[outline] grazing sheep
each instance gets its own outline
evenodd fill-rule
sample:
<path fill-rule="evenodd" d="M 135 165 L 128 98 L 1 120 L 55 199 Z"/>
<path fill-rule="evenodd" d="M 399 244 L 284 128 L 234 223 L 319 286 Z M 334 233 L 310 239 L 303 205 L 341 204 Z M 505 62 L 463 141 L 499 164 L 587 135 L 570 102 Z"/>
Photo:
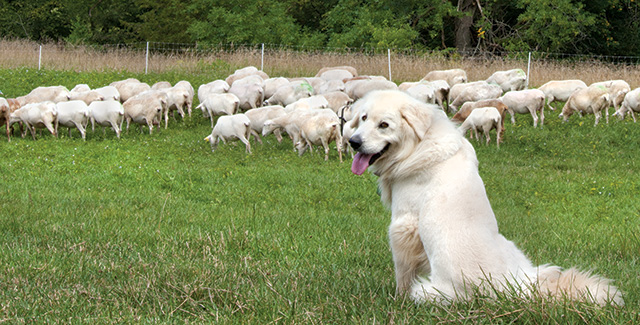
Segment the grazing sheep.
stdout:
<path fill-rule="evenodd" d="M 286 106 L 300 99 L 305 98 L 312 96 L 313 90 L 312 86 L 305 80 L 297 82 L 291 82 L 287 84 L 281 86 L 274 92 L 272 96 L 267 99 L 264 103 L 266 105 L 277 105 Z"/>
<path fill-rule="evenodd" d="M 239 104 L 239 100 L 237 96 L 231 93 L 223 93 L 221 94 L 209 94 L 207 98 L 196 107 L 202 110 L 204 116 L 209 116 L 211 121 L 211 126 L 214 127 L 214 117 L 222 115 L 232 115 L 236 113 L 238 109 Z"/>
<path fill-rule="evenodd" d="M 88 123 L 90 114 L 87 103 L 81 100 L 72 100 L 67 102 L 60 102 L 56 104 L 58 125 L 64 126 L 68 128 L 68 136 L 71 137 L 71 128 L 77 128 L 80 133 L 83 140 L 86 140 L 86 132 L 85 128 Z"/>
<path fill-rule="evenodd" d="M 0 124 L 5 124 L 8 141 L 10 141 L 10 122 L 9 124 L 11 110 L 8 101 L 4 98 L 0 97 Z"/>
<path fill-rule="evenodd" d="M 180 87 L 186 90 L 188 94 L 184 104 L 186 105 L 188 115 L 191 117 L 192 109 L 193 97 L 195 96 L 195 92 L 193 87 L 190 82 L 189 82 L 185 80 L 181 80 L 174 85 L 174 88 L 180 88 Z"/>
<path fill-rule="evenodd" d="M 467 83 L 467 75 L 465 70 L 461 69 L 451 69 L 447 70 L 437 70 L 431 71 L 424 76 L 421 80 L 428 81 L 442 80 L 446 81 L 449 86 L 452 87 L 457 84 L 462 83 Z"/>
<path fill-rule="evenodd" d="M 461 109 L 450 119 L 454 122 L 463 123 L 472 111 L 477 108 L 484 107 L 495 107 L 500 114 L 501 118 L 501 130 L 504 130 L 504 121 L 506 117 L 506 113 L 508 110 L 507 106 L 499 99 L 488 99 L 474 102 L 468 102 L 462 105 Z M 502 142 L 503 140 L 502 136 L 503 132 L 499 134 L 498 141 Z"/>
<path fill-rule="evenodd" d="M 236 82 L 232 84 L 228 92 L 233 94 L 237 96 L 239 100 L 239 109 L 246 110 L 262 106 L 264 99 L 264 90 L 262 85 L 257 83 L 250 83 Z"/>
<path fill-rule="evenodd" d="M 345 91 L 349 96 L 355 100 L 361 98 L 368 93 L 375 90 L 397 90 L 398 86 L 394 82 L 386 80 L 374 79 L 366 80 L 354 81 L 350 81 L 354 83 L 352 87 L 348 87 L 346 82 L 345 85 Z"/>
<path fill-rule="evenodd" d="M 152 85 L 151 88 L 153 90 L 161 90 L 172 87 L 171 83 L 167 81 L 159 81 Z"/>
<path fill-rule="evenodd" d="M 128 79 L 126 80 L 112 83 L 111 86 L 115 87 L 118 91 L 120 95 L 121 102 L 125 102 L 129 99 L 141 93 L 152 89 L 147 83 L 140 82 L 135 79 Z"/>
<path fill-rule="evenodd" d="M 562 112 L 559 116 L 562 117 L 564 122 L 568 121 L 568 119 L 573 113 L 575 110 L 581 117 L 584 113 L 595 114 L 595 122 L 594 126 L 597 126 L 602 114 L 602 111 L 606 110 L 610 102 L 610 97 L 607 88 L 601 85 L 591 85 L 591 86 L 577 91 L 573 93 L 563 107 Z"/>
<path fill-rule="evenodd" d="M 62 86 L 41 86 L 34 89 L 28 94 L 24 96 L 17 97 L 16 99 L 20 104 L 22 106 L 32 103 L 38 103 L 47 101 L 51 101 L 55 103 L 63 101 L 68 101 L 70 97 L 70 93 L 66 87 Z"/>
<path fill-rule="evenodd" d="M 527 86 L 526 73 L 521 69 L 510 69 L 512 70 L 501 71 L 497 71 L 492 74 L 486 81 L 491 84 L 492 83 L 499 85 L 504 92 L 513 91 L 524 90 Z"/>
<path fill-rule="evenodd" d="M 503 92 L 501 87 L 497 85 L 493 84 L 484 83 L 480 83 L 473 86 L 464 88 L 460 94 L 452 101 L 449 102 L 449 109 L 454 112 L 456 112 L 458 107 L 462 106 L 464 103 L 469 102 L 477 101 L 487 99 L 492 99 L 497 98 L 501 96 Z"/>
<path fill-rule="evenodd" d="M 608 122 L 609 113 L 608 109 L 610 106 L 614 106 L 614 111 L 617 111 L 624 99 L 626 94 L 631 90 L 630 86 L 626 81 L 622 80 L 610 80 L 608 81 L 598 82 L 591 84 L 594 86 L 603 86 L 607 89 L 609 96 L 609 103 L 605 110 L 607 124 Z"/>
<path fill-rule="evenodd" d="M 89 91 L 92 89 L 86 84 L 77 84 L 74 88 L 70 90 L 71 93 L 76 92 L 82 92 Z"/>
<path fill-rule="evenodd" d="M 275 130 L 285 130 L 293 142 L 293 149 L 296 150 L 296 145 L 300 140 L 300 130 L 299 123 L 304 120 L 307 116 L 315 113 L 316 109 L 299 109 L 287 113 L 286 115 L 270 119 L 264 122 L 263 126 L 262 137 L 269 135 L 267 134 L 278 132 Z"/>
<path fill-rule="evenodd" d="M 140 125 L 141 131 L 143 125 L 148 125 L 150 135 L 153 129 L 154 124 L 159 125 L 162 118 L 162 114 L 167 108 L 167 96 L 165 92 L 158 90 L 148 90 L 129 99 L 123 104 L 124 112 L 124 118 L 127 124 L 126 128 L 127 132 L 131 121 Z M 165 119 L 165 128 L 167 123 Z"/>
<path fill-rule="evenodd" d="M 104 99 L 102 100 L 113 100 L 120 101 L 121 97 L 119 92 L 116 87 L 110 86 L 106 86 L 98 88 L 94 89 L 94 90 L 102 95 Z"/>
<path fill-rule="evenodd" d="M 328 108 L 331 108 L 338 115 L 342 109 L 354 101 L 345 93 L 341 91 L 333 91 L 325 93 L 318 95 L 323 97 L 327 100 L 328 104 Z"/>
<path fill-rule="evenodd" d="M 277 118 L 283 116 L 287 114 L 283 106 L 277 105 L 270 105 L 248 110 L 244 114 L 250 119 L 252 132 L 251 133 L 258 142 L 261 143 L 260 135 L 263 131 L 264 123 L 268 120 Z M 279 130 L 274 130 L 274 134 L 276 138 L 279 143 L 283 140 Z"/>
<path fill-rule="evenodd" d="M 325 71 L 323 73 L 318 76 L 316 77 L 326 80 L 324 81 L 337 80 L 343 81 L 342 80 L 355 77 L 353 73 L 348 70 L 344 69 L 333 69 Z"/>
<path fill-rule="evenodd" d="M 189 110 L 188 109 L 189 100 L 190 94 L 187 88 L 179 86 L 175 86 L 173 87 L 160 89 L 166 94 L 167 98 L 166 110 L 163 112 L 165 121 L 165 128 L 167 127 L 170 112 L 175 118 L 175 111 L 177 111 L 180 117 L 184 119 L 185 115 L 185 109 Z"/>
<path fill-rule="evenodd" d="M 524 114 L 530 114 L 533 118 L 533 124 L 534 128 L 537 127 L 538 119 L 542 128 L 544 121 L 544 114 L 545 94 L 541 91 L 537 89 L 527 89 L 529 90 L 510 91 L 504 94 L 500 99 L 506 106 L 511 116 L 512 124 L 515 124 L 515 113 Z M 537 112 L 541 116 L 538 118 Z"/>
<path fill-rule="evenodd" d="M 289 112 L 300 109 L 307 109 L 305 110 L 314 109 L 318 109 L 329 108 L 329 103 L 327 99 L 322 95 L 315 95 L 310 97 L 300 99 L 295 102 L 285 106 L 285 111 Z"/>
<path fill-rule="evenodd" d="M 627 113 L 631 115 L 635 124 L 636 121 L 635 112 L 640 112 L 640 88 L 636 88 L 626 94 L 624 99 L 621 105 L 619 110 L 617 110 L 614 114 L 615 117 L 617 115 L 622 121 Z"/>
<path fill-rule="evenodd" d="M 334 92 L 338 91 L 340 92 L 344 92 L 345 90 L 345 85 L 343 81 L 341 80 L 330 80 L 322 83 L 313 87 L 314 92 L 317 96 L 318 95 Z"/>
<path fill-rule="evenodd" d="M 468 130 L 472 129 L 477 140 L 481 140 L 478 134 L 478 130 L 485 136 L 487 146 L 490 141 L 490 129 L 496 129 L 497 135 L 497 146 L 499 147 L 501 135 L 503 130 L 502 127 L 502 118 L 500 113 L 496 107 L 481 107 L 473 110 L 461 125 L 459 128 L 460 132 L 464 135 Z"/>
<path fill-rule="evenodd" d="M 553 80 L 546 83 L 539 87 L 538 89 L 542 91 L 545 95 L 547 105 L 550 110 L 555 110 L 550 104 L 555 101 L 559 101 L 566 102 L 573 93 L 578 90 L 586 88 L 587 86 L 584 82 L 580 80 L 575 79 L 573 80 Z"/>
<path fill-rule="evenodd" d="M 253 66 L 248 66 L 243 68 L 235 70 L 235 71 L 232 75 L 228 76 L 225 80 L 231 87 L 235 81 L 243 78 L 250 75 L 255 75 L 259 76 L 263 79 L 268 79 L 269 77 L 267 74 Z"/>
<path fill-rule="evenodd" d="M 119 139 L 121 134 L 122 124 L 124 120 L 124 109 L 123 104 L 118 101 L 112 100 L 106 101 L 95 101 L 88 105 L 89 116 L 92 126 L 92 131 L 95 131 L 95 124 L 105 127 L 111 127 Z M 106 133 L 106 128 L 102 130 Z"/>
<path fill-rule="evenodd" d="M 99 92 L 92 90 L 87 91 L 75 92 L 70 92 L 69 99 L 70 101 L 79 100 L 80 100 L 86 103 L 87 105 L 94 101 L 100 101 L 104 100 L 104 96 Z"/>
<path fill-rule="evenodd" d="M 299 124 L 301 140 L 296 145 L 300 157 L 306 150 L 308 148 L 312 151 L 312 145 L 322 145 L 325 153 L 325 161 L 328 161 L 329 144 L 334 141 L 336 142 L 337 148 L 339 155 L 340 162 L 342 162 L 342 137 L 340 131 L 340 119 L 334 114 L 313 114 Z"/>
<path fill-rule="evenodd" d="M 207 99 L 209 95 L 214 94 L 218 94 L 227 93 L 230 87 L 226 81 L 222 80 L 216 80 L 205 84 L 200 85 L 198 89 L 198 94 L 197 92 L 199 102 L 201 103 Z"/>
<path fill-rule="evenodd" d="M 31 133 L 34 140 L 36 139 L 35 134 L 35 128 L 47 128 L 53 135 L 57 137 L 57 119 L 56 104 L 50 100 L 45 102 L 27 104 L 18 109 L 10 114 L 10 125 L 15 123 L 22 122 Z M 25 133 L 21 135 L 24 137 Z"/>
<path fill-rule="evenodd" d="M 243 142 L 245 145 L 247 153 L 251 154 L 251 147 L 248 139 L 251 133 L 250 122 L 249 118 L 244 114 L 237 114 L 233 115 L 229 115 L 221 116 L 217 121 L 212 131 L 211 135 L 207 136 L 204 140 L 209 142 L 213 153 L 217 147 L 219 140 L 222 140 L 225 144 L 227 140 L 233 140 L 237 139 Z"/>
<path fill-rule="evenodd" d="M 281 77 L 274 77 L 276 78 L 271 78 L 264 80 L 264 94 L 265 98 L 269 98 L 274 95 L 278 88 L 285 85 L 289 84 L 290 82 L 287 78 Z"/>
<path fill-rule="evenodd" d="M 335 66 L 333 67 L 324 67 L 319 70 L 315 76 L 315 77 L 319 77 L 326 72 L 332 70 L 345 70 L 351 73 L 354 77 L 358 76 L 358 74 L 357 69 L 351 66 Z"/>
<path fill-rule="evenodd" d="M 422 102 L 427 103 L 433 104 L 436 102 L 435 97 L 435 93 L 436 89 L 429 84 L 425 83 L 418 83 L 411 86 L 404 90 L 407 93 L 412 97 L 417 99 Z"/>

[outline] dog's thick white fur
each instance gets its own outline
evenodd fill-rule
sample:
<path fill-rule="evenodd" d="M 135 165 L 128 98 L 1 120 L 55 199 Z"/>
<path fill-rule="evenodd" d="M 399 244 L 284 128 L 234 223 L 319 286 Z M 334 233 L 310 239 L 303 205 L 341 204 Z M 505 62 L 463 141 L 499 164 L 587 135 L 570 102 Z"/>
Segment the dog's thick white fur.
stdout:
<path fill-rule="evenodd" d="M 478 162 L 473 147 L 447 118 L 437 111 L 437 107 L 422 103 L 399 91 L 374 91 L 355 103 L 352 124 L 356 130 L 349 142 L 357 152 L 351 170 L 356 174 L 363 174 L 368 167 L 378 176 L 382 200 L 392 211 L 389 238 L 395 266 L 397 293 L 408 294 L 417 302 L 432 300 L 443 302 L 467 298 L 479 289 L 485 293 L 494 294 L 498 291 L 527 297 L 534 294 L 607 304 L 624 304 L 621 292 L 607 279 L 574 269 L 563 270 L 559 267 L 548 265 L 534 266 L 521 250 L 499 233 L 497 223 L 478 171 Z"/>

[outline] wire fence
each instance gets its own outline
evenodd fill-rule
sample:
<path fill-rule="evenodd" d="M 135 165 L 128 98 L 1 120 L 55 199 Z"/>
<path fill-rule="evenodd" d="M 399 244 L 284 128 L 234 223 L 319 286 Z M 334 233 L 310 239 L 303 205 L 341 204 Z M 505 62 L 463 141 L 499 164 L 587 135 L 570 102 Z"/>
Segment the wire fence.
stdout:
<path fill-rule="evenodd" d="M 85 45 L 73 45 L 66 43 L 51 43 L 43 44 L 22 40 L 0 40 L 0 68 L 24 67 L 42 69 L 83 71 L 108 70 L 127 71 L 137 73 L 160 73 L 170 71 L 179 71 L 192 74 L 231 73 L 236 68 L 251 65 L 273 74 L 287 76 L 309 76 L 325 66 L 350 65 L 357 67 L 363 74 L 380 75 L 400 81 L 417 80 L 433 69 L 463 68 L 471 73 L 470 80 L 486 78 L 492 71 L 514 68 L 531 69 L 531 84 L 538 84 L 546 80 L 556 79 L 581 78 L 572 70 L 579 69 L 591 70 L 591 77 L 595 79 L 622 79 L 627 75 L 636 85 L 640 85 L 639 74 L 640 56 L 610 56 L 539 52 L 487 52 L 476 50 L 461 53 L 453 49 L 443 50 L 430 50 L 387 48 L 325 48 L 271 44 L 221 44 L 142 42 L 123 44 Z M 543 66 L 550 70 L 541 70 Z"/>

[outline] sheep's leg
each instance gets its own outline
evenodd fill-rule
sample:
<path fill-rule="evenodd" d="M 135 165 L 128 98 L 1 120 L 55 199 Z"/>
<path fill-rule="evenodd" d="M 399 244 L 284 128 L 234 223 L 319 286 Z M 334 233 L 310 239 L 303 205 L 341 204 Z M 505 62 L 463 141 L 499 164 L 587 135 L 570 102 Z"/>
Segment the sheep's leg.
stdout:
<path fill-rule="evenodd" d="M 261 138 L 260 136 L 255 130 L 251 129 L 250 130 L 250 134 L 253 135 L 254 139 L 259 143 L 262 144 Z"/>
<path fill-rule="evenodd" d="M 536 128 L 538 123 L 539 118 L 538 117 L 535 110 L 533 109 L 529 109 L 531 115 L 533 119 L 533 124 L 534 128 Z"/>
<path fill-rule="evenodd" d="M 499 149 L 499 145 L 502 140 L 502 136 L 503 130 L 501 123 L 501 121 L 500 121 L 496 123 L 496 128 L 497 146 Z"/>
<path fill-rule="evenodd" d="M 539 112 L 540 116 L 540 125 L 542 129 L 544 122 L 544 107 L 541 107 Z"/>
<path fill-rule="evenodd" d="M 75 123 L 77 128 L 81 134 L 83 140 L 86 140 L 86 131 L 84 127 L 81 123 Z"/>
<path fill-rule="evenodd" d="M 515 113 L 512 109 L 508 108 L 508 112 L 510 113 L 511 119 L 512 124 L 515 124 Z"/>
<path fill-rule="evenodd" d="M 477 127 L 475 127 L 474 126 L 473 131 L 475 135 L 475 138 L 478 142 L 480 139 L 478 133 Z"/>
<path fill-rule="evenodd" d="M 280 143 L 282 142 L 282 138 L 281 133 L 279 129 L 277 129 L 273 131 L 274 134 L 279 144 Z"/>
<path fill-rule="evenodd" d="M 633 110 L 631 110 L 629 111 L 633 119 L 634 123 L 636 123 L 636 119 L 635 114 Z"/>
<path fill-rule="evenodd" d="M 599 110 L 598 112 L 594 112 L 595 118 L 595 122 L 594 127 L 598 125 L 598 123 L 601 118 L 602 113 Z"/>
<path fill-rule="evenodd" d="M 33 140 L 36 140 L 35 133 L 35 127 L 30 125 L 27 123 L 25 123 L 25 124 L 30 131 L 32 135 Z"/>
<path fill-rule="evenodd" d="M 9 143 L 11 141 L 10 134 L 11 136 L 10 132 L 9 119 L 6 119 L 6 133 L 8 140 Z"/>
<path fill-rule="evenodd" d="M 546 104 L 549 108 L 551 111 L 555 110 L 551 105 L 551 103 L 556 99 L 552 97 L 548 102 L 547 100 L 547 104 Z"/>
<path fill-rule="evenodd" d="M 605 113 L 606 121 L 607 125 L 609 122 L 609 108 L 608 105 L 605 109 Z M 618 109 L 614 106 L 614 107 L 616 110 Z M 614 104 L 615 106 L 615 101 Z"/>
<path fill-rule="evenodd" d="M 328 139 L 322 138 L 321 140 L 323 148 L 324 148 L 325 156 L 325 161 L 328 161 L 329 148 L 329 144 L 327 140 Z"/>
<path fill-rule="evenodd" d="M 126 130 L 128 133 L 130 124 L 131 119 L 132 118 L 128 117 L 126 119 Z"/>

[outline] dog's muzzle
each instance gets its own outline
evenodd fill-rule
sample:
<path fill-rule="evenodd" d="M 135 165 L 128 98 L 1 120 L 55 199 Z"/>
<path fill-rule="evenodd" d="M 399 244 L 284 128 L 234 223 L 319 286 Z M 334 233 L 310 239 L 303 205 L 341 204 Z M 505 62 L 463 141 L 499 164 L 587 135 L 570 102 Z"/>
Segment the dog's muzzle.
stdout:
<path fill-rule="evenodd" d="M 360 148 L 362 144 L 362 140 L 360 136 L 358 135 L 354 135 L 356 136 L 352 136 L 349 140 L 349 143 L 354 150 L 356 151 Z"/>

